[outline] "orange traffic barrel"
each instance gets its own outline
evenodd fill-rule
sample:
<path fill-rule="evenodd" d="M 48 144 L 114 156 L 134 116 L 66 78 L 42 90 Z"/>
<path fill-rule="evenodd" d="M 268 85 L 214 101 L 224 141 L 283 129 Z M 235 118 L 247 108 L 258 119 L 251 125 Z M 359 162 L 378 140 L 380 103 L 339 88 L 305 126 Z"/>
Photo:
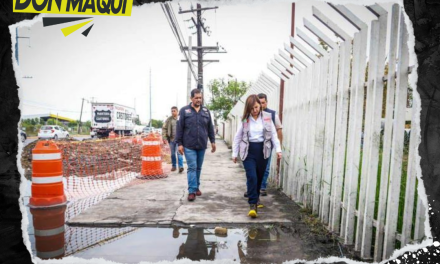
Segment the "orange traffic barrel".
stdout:
<path fill-rule="evenodd" d="M 116 133 L 113 131 L 112 130 L 109 134 L 109 137 L 107 138 L 112 138 L 112 139 L 116 138 Z"/>
<path fill-rule="evenodd" d="M 33 217 L 33 222 L 35 238 L 36 255 L 40 258 L 43 259 L 62 258 L 65 254 L 65 215 L 66 205 L 52 208 L 38 209 L 31 208 L 30 211 Z"/>
<path fill-rule="evenodd" d="M 156 136 L 151 132 L 147 137 L 143 138 L 142 143 L 143 144 L 142 151 L 142 167 L 141 172 L 142 178 L 145 178 L 163 175 L 162 163 L 161 146 L 160 138 Z"/>
<path fill-rule="evenodd" d="M 67 201 L 64 191 L 63 180 L 63 167 L 61 151 L 53 141 L 39 141 L 32 151 L 32 185 L 31 190 L 32 194 L 29 202 L 29 206 L 35 208 L 40 207 L 50 207 L 64 205 Z"/>

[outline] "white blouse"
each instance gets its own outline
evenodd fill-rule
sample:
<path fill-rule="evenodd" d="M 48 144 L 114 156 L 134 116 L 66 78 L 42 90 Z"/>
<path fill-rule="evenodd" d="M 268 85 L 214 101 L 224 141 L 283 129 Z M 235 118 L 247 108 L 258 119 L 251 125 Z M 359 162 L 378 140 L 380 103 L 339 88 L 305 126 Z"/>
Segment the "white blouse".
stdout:
<path fill-rule="evenodd" d="M 262 114 L 260 114 L 256 120 L 251 116 L 249 118 L 249 142 L 264 142 L 264 138 L 263 134 L 264 126 L 262 118 Z M 238 129 L 234 138 L 233 146 L 233 150 L 232 157 L 235 158 L 238 156 L 239 150 L 239 144 L 242 139 L 243 124 Z M 272 129 L 272 136 L 271 138 L 272 144 L 275 148 L 276 152 L 281 152 L 281 148 L 276 129 L 272 121 L 271 123 Z"/>

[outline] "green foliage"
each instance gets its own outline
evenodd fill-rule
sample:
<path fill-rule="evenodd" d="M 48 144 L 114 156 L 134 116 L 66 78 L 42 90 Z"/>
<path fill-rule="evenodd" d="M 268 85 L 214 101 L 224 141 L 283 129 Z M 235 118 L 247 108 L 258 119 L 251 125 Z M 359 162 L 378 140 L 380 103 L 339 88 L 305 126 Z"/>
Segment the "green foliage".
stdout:
<path fill-rule="evenodd" d="M 134 118 L 134 121 L 136 125 L 142 125 L 140 121 L 139 116 L 138 116 Z"/>
<path fill-rule="evenodd" d="M 50 118 L 48 119 L 46 124 L 49 125 L 56 125 L 56 120 L 52 118 Z"/>
<path fill-rule="evenodd" d="M 222 78 L 220 79 L 216 79 L 209 81 L 208 88 L 212 96 L 210 101 L 207 106 L 214 114 L 216 118 L 221 118 L 224 120 L 226 120 L 229 113 L 239 99 L 247 90 L 251 85 L 251 83 L 247 83 L 243 81 L 231 80 L 227 82 Z"/>
<path fill-rule="evenodd" d="M 163 121 L 159 120 L 152 119 L 151 122 L 152 122 L 151 126 L 155 128 L 162 128 L 163 126 Z"/>
<path fill-rule="evenodd" d="M 76 120 L 78 121 L 70 121 L 67 126 L 70 128 L 76 128 L 78 126 L 78 122 L 80 121 Z"/>

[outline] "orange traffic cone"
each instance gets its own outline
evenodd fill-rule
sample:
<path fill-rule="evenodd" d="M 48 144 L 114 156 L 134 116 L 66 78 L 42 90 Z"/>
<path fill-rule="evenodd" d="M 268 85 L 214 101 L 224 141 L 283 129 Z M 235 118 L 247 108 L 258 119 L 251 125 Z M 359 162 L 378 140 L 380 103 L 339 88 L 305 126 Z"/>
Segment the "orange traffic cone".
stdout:
<path fill-rule="evenodd" d="M 146 178 L 163 175 L 162 162 L 161 149 L 161 145 L 160 138 L 151 133 L 147 137 L 143 138 L 142 145 L 143 143 L 142 152 L 142 168 L 141 172 L 142 178 Z"/>
<path fill-rule="evenodd" d="M 108 138 L 111 139 L 117 138 L 116 137 L 116 133 L 113 131 L 112 130 L 109 134 Z"/>
<path fill-rule="evenodd" d="M 66 205 L 54 208 L 38 209 L 31 208 L 30 211 L 33 217 L 33 222 L 35 234 L 35 241 L 36 253 L 39 258 L 43 259 L 62 258 L 65 253 L 65 231 L 64 227 L 65 221 L 65 215 Z"/>
<path fill-rule="evenodd" d="M 53 141 L 39 141 L 32 151 L 32 185 L 31 190 L 32 194 L 30 199 L 29 206 L 33 208 L 50 207 L 64 205 L 67 201 L 64 193 L 63 178 L 63 167 L 61 151 Z"/>

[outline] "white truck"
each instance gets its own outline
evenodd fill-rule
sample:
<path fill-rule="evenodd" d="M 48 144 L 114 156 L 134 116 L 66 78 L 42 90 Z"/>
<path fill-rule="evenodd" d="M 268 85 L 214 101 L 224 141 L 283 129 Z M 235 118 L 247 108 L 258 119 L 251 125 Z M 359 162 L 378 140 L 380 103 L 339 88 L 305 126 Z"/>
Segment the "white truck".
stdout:
<path fill-rule="evenodd" d="M 124 136 L 132 135 L 135 124 L 135 120 L 134 122 L 136 116 L 135 109 L 133 108 L 114 103 L 100 103 L 94 102 L 91 106 L 91 110 L 92 114 L 91 123 L 92 125 L 90 134 L 92 138 L 96 137 L 99 138 L 108 137 L 109 133 L 112 131 L 120 135 L 126 135 Z"/>

